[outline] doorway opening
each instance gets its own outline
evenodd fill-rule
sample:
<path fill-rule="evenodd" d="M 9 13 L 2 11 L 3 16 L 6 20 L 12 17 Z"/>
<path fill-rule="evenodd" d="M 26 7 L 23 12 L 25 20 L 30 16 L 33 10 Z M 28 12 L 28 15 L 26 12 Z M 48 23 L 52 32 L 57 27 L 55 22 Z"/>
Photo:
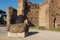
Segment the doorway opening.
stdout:
<path fill-rule="evenodd" d="M 54 18 L 54 29 L 56 26 L 56 18 Z"/>

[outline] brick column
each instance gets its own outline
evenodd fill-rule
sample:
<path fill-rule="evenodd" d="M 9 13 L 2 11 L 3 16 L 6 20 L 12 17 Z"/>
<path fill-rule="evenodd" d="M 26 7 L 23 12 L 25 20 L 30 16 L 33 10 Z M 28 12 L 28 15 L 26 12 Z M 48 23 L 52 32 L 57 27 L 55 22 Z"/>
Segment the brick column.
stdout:
<path fill-rule="evenodd" d="M 11 14 L 12 9 L 10 8 L 8 8 L 7 11 L 7 25 L 10 25 L 11 24 L 10 19 L 11 21 L 11 16 L 12 12 Z"/>
<path fill-rule="evenodd" d="M 18 0 L 18 6 L 17 17 L 16 23 L 23 23 L 23 19 L 24 11 L 24 0 Z"/>
<path fill-rule="evenodd" d="M 9 7 L 7 11 L 7 25 L 15 24 L 16 23 L 15 20 L 16 22 L 17 10 L 11 7 Z"/>

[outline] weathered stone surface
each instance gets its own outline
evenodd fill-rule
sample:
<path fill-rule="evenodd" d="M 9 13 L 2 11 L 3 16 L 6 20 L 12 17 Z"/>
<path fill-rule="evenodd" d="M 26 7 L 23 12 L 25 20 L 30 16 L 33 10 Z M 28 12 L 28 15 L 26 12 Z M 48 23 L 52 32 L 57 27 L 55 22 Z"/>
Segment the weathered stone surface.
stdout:
<path fill-rule="evenodd" d="M 49 23 L 51 27 L 52 29 L 52 27 L 57 28 L 58 28 L 58 26 L 60 23 L 59 19 L 60 21 L 60 7 L 59 3 L 60 5 L 60 0 L 55 1 L 57 0 L 51 0 L 50 5 L 49 11 L 50 9 L 49 14 L 50 12 L 49 16 L 50 14 L 49 19 L 50 17 L 49 22 L 51 23 Z"/>
<path fill-rule="evenodd" d="M 23 21 L 24 22 L 25 19 L 27 19 L 29 25 L 34 25 L 34 26 L 45 26 L 46 28 L 56 28 L 57 26 L 59 26 L 60 23 L 60 5 L 59 4 L 60 4 L 59 2 L 59 0 L 56 1 L 56 0 L 46 0 L 47 1 L 41 4 L 38 4 L 38 5 L 37 4 L 33 4 L 34 3 L 28 2 L 27 0 L 18 0 L 18 12 L 17 12 L 17 16 L 18 18 L 16 19 L 16 23 L 19 23 Z M 12 14 L 9 14 L 7 22 L 8 21 L 8 24 L 10 24 L 10 19 L 11 19 L 11 16 Z M 11 27 L 11 29 L 13 28 L 14 30 L 15 31 L 15 29 L 20 30 L 20 29 L 18 29 L 19 27 L 18 27 L 17 26 L 15 27 L 13 26 L 13 27 Z M 10 9 L 10 11 L 13 11 Z M 23 16 L 23 17 L 20 17 L 20 16 Z M 23 20 L 21 21 L 21 20 Z M 9 11 L 8 11 L 9 12 Z M 11 13 L 11 12 L 10 12 Z M 10 16 L 10 17 L 9 17 Z M 14 17 L 13 18 L 14 18 Z M 16 17 L 15 17 L 16 18 Z M 21 18 L 21 19 L 20 19 Z M 11 20 L 12 21 L 12 20 Z M 22 28 L 21 28 L 22 29 Z"/>
<path fill-rule="evenodd" d="M 32 27 L 34 24 L 34 26 L 38 26 L 39 24 L 39 5 L 31 3 L 28 3 L 29 7 L 30 5 L 30 10 L 27 15 L 27 19 L 28 19 L 30 26 L 32 23 Z"/>
<path fill-rule="evenodd" d="M 16 15 L 16 10 L 15 10 L 11 7 L 9 7 L 7 12 L 8 12 L 7 22 L 7 26 L 8 30 L 7 28 L 8 32 L 8 36 L 15 37 L 19 37 L 21 35 L 26 36 L 28 34 L 29 26 L 28 27 L 26 23 L 24 23 L 25 18 L 24 20 L 24 16 L 25 6 L 23 5 L 26 5 L 26 1 L 28 0 L 18 0 L 18 11 Z M 21 3 L 22 3 L 22 4 L 21 5 Z M 13 15 L 14 15 L 14 16 L 13 17 Z"/>
<path fill-rule="evenodd" d="M 17 10 L 12 7 L 9 7 L 7 10 L 7 25 L 14 24 L 16 23 L 17 11 Z"/>
<path fill-rule="evenodd" d="M 14 33 L 8 32 L 8 37 L 25 37 L 25 35 L 26 37 L 25 32 L 19 33 Z"/>
<path fill-rule="evenodd" d="M 9 26 L 9 31 L 13 33 L 18 33 L 25 32 L 25 29 L 26 25 L 22 23 L 18 24 L 13 24 Z"/>
<path fill-rule="evenodd" d="M 24 37 L 28 36 L 29 27 L 25 24 L 23 23 L 19 23 L 21 24 L 15 24 L 8 26 L 8 36 L 11 37 Z"/>
<path fill-rule="evenodd" d="M 26 37 L 30 34 L 28 34 L 29 30 L 29 26 L 26 25 L 28 24 L 21 23 L 19 24 L 10 25 L 8 29 L 9 29 L 8 33 L 8 37 Z"/>

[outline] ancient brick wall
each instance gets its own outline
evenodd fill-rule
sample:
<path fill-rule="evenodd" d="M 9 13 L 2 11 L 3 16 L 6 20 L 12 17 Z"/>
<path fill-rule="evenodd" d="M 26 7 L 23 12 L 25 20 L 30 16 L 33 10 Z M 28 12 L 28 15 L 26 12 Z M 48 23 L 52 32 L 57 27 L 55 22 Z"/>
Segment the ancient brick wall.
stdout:
<path fill-rule="evenodd" d="M 50 19 L 50 26 L 56 28 L 58 27 L 58 23 L 59 25 L 60 23 L 59 19 L 60 20 L 59 16 L 60 18 L 59 14 L 60 16 L 60 0 L 51 0 L 50 5 L 50 10 L 49 8 L 50 12 L 49 10 L 50 16 L 49 15 Z"/>
<path fill-rule="evenodd" d="M 45 2 L 46 3 L 43 3 L 38 6 L 40 6 L 39 9 L 40 7 L 39 14 L 39 26 L 46 27 L 44 28 L 49 28 L 49 4 Z"/>
<path fill-rule="evenodd" d="M 27 15 L 27 19 L 28 19 L 30 25 L 33 26 L 39 26 L 39 5 L 34 4 L 30 3 L 29 6 L 30 6 L 30 10 Z"/>
<path fill-rule="evenodd" d="M 18 7 L 17 18 L 16 23 L 23 23 L 26 16 L 26 14 L 24 14 L 28 11 L 26 11 L 27 9 L 26 10 L 27 4 L 26 2 L 29 0 L 18 0 Z"/>
<path fill-rule="evenodd" d="M 27 19 L 30 25 L 39 26 L 46 26 L 48 28 L 53 28 L 60 25 L 60 0 L 55 1 L 57 0 L 46 0 L 46 1 L 43 5 L 43 3 L 40 5 L 35 4 L 28 2 L 26 1 L 28 0 L 18 0 L 18 12 L 14 9 L 12 8 L 8 8 L 8 21 L 7 21 L 9 25 L 10 23 L 11 17 L 12 15 L 12 20 L 14 17 L 15 19 L 17 15 L 17 19 L 16 22 L 20 22 L 20 20 L 24 21 L 26 18 Z M 24 17 L 21 17 L 22 15 Z M 22 20 L 23 18 L 24 19 L 24 20 Z M 14 12 L 15 14 L 13 14 Z M 21 20 L 20 18 L 21 18 L 22 18 Z M 58 15 L 57 16 L 57 14 L 58 14 Z M 13 15 L 14 15 L 14 16 L 13 17 Z M 17 13 L 16 13 L 16 12 L 17 12 Z"/>
<path fill-rule="evenodd" d="M 17 11 L 17 10 L 11 7 L 9 7 L 7 11 L 7 25 L 14 24 L 16 23 Z"/>

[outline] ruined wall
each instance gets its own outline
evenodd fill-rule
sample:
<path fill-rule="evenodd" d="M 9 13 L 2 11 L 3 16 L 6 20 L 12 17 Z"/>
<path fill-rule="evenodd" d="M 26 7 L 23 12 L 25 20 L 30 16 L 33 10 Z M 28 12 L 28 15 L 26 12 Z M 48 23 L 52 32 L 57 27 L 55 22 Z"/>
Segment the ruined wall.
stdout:
<path fill-rule="evenodd" d="M 22 15 L 23 15 L 24 6 L 23 3 L 24 5 L 24 0 L 18 0 L 18 9 L 17 16 Z"/>
<path fill-rule="evenodd" d="M 40 7 L 39 14 L 39 26 L 46 27 L 44 28 L 49 28 L 49 4 L 45 2 L 39 5 L 40 6 L 39 9 Z"/>
<path fill-rule="evenodd" d="M 47 28 L 56 28 L 60 26 L 60 7 L 59 3 L 60 5 L 59 0 L 47 0 L 46 2 L 40 5 L 39 18 L 39 26 L 45 26 Z"/>
<path fill-rule="evenodd" d="M 23 20 L 27 19 L 29 24 L 32 25 L 36 26 L 39 25 L 39 5 L 33 4 L 29 2 L 27 1 L 29 0 L 18 0 L 18 8 L 17 17 L 17 21 L 15 22 L 19 23 L 21 19 L 22 18 L 24 18 L 21 20 L 25 21 Z M 23 17 L 20 18 L 19 16 L 22 15 Z"/>
<path fill-rule="evenodd" d="M 27 4 L 30 6 L 30 10 L 27 15 L 28 20 L 30 25 L 33 26 L 39 26 L 39 5 L 30 3 Z"/>
<path fill-rule="evenodd" d="M 47 28 L 54 28 L 60 25 L 60 3 L 59 2 L 60 0 L 55 1 L 57 0 L 46 0 L 46 2 L 39 5 L 35 4 L 32 3 L 27 1 L 28 0 L 18 0 L 18 7 L 17 18 L 16 23 L 18 23 L 24 21 L 26 19 L 27 19 L 30 25 L 37 26 L 45 26 Z M 8 18 L 8 24 L 10 24 L 9 21 L 11 19 L 10 16 L 12 13 L 11 13 L 13 11 L 11 7 L 10 9 L 9 7 L 8 12 L 9 13 L 11 14 L 7 14 L 9 15 Z M 13 17 L 12 15 L 13 19 L 15 16 Z M 11 11 L 11 12 L 10 12 L 10 11 Z"/>
<path fill-rule="evenodd" d="M 55 25 L 57 26 L 54 27 L 58 27 L 56 28 L 60 27 L 60 0 L 55 1 L 57 0 L 53 1 L 56 2 L 56 8 L 57 6 L 56 11 L 56 21 Z"/>
<path fill-rule="evenodd" d="M 24 21 L 24 17 L 25 15 L 26 17 L 25 12 L 27 12 L 25 7 L 27 7 L 26 4 L 26 2 L 29 0 L 18 0 L 18 7 L 17 18 L 16 23 L 23 23 Z"/>
<path fill-rule="evenodd" d="M 49 10 L 50 15 L 49 13 L 50 17 L 49 15 L 50 19 L 50 26 L 55 28 L 59 27 L 57 26 L 60 25 L 60 20 L 59 22 L 60 18 L 60 0 L 51 0 L 50 3 L 50 10 L 49 8 L 50 12 Z"/>
<path fill-rule="evenodd" d="M 31 3 L 29 4 L 30 6 L 30 11 L 27 16 L 30 22 L 36 25 L 43 26 L 45 26 L 47 28 L 55 28 L 59 26 L 60 26 L 60 0 L 55 1 L 57 0 L 45 0 L 47 1 L 39 5 L 35 5 Z"/>
<path fill-rule="evenodd" d="M 11 7 L 10 6 L 7 10 L 7 25 L 14 24 L 16 23 L 17 11 L 17 10 Z"/>

